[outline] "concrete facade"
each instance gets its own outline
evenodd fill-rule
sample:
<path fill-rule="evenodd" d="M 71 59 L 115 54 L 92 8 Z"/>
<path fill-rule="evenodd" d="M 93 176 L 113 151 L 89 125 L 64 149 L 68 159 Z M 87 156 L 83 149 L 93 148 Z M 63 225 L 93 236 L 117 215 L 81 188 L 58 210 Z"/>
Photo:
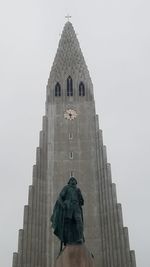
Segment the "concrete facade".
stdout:
<path fill-rule="evenodd" d="M 14 253 L 13 262 L 13 267 L 53 267 L 54 263 L 59 251 L 59 242 L 52 232 L 50 220 L 54 204 L 62 187 L 68 182 L 70 175 L 74 175 L 78 181 L 78 185 L 81 189 L 85 201 L 84 212 L 84 230 L 86 245 L 89 250 L 94 255 L 95 267 L 136 267 L 134 251 L 130 251 L 128 234 L 128 230 L 123 224 L 121 205 L 117 203 L 116 191 L 115 184 L 112 183 L 110 165 L 107 161 L 106 148 L 103 144 L 102 132 L 99 128 L 98 117 L 95 112 L 95 107 L 92 82 L 74 30 L 71 23 L 67 21 L 63 31 L 47 85 L 46 109 L 46 113 L 43 119 L 43 126 L 40 135 L 40 141 L 36 153 L 36 163 L 33 167 L 33 180 L 32 184 L 29 188 L 29 195 L 28 204 L 24 209 L 24 218 L 23 229 L 19 230 L 18 252 Z M 70 75 L 72 82 L 73 96 L 67 96 L 67 80 Z M 81 82 L 84 84 L 85 96 L 79 96 L 79 86 Z M 59 83 L 61 90 L 60 96 L 55 93 L 56 83 Z M 69 115 L 67 120 L 65 113 L 70 110 L 75 114 L 74 118 Z"/>

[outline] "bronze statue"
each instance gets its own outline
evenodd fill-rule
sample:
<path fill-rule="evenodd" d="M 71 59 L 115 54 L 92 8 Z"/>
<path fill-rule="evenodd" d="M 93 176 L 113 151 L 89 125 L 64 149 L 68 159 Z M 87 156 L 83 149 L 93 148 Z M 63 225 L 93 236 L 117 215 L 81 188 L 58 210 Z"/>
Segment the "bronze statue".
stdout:
<path fill-rule="evenodd" d="M 82 206 L 84 205 L 84 201 L 81 192 L 79 188 L 77 188 L 77 180 L 73 177 L 72 176 L 69 180 L 68 185 L 65 186 L 60 193 L 58 198 L 55 204 L 52 217 L 51 218 L 52 226 L 54 230 L 54 234 L 61 240 L 61 248 L 62 250 L 62 245 L 73 244 L 80 244 L 84 242 L 83 229 L 83 217 Z"/>

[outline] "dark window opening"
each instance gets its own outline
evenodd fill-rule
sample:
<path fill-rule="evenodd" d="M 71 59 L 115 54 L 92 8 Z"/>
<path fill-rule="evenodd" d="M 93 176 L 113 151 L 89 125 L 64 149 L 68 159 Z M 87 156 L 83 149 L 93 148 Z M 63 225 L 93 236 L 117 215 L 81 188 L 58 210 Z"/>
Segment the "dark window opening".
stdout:
<path fill-rule="evenodd" d="M 85 96 L 85 87 L 83 82 L 80 82 L 79 87 L 79 96 Z"/>
<path fill-rule="evenodd" d="M 67 80 L 67 96 L 73 96 L 73 82 L 71 77 L 69 76 Z"/>
<path fill-rule="evenodd" d="M 73 152 L 70 152 L 69 154 L 69 158 L 72 159 L 73 159 Z"/>
<path fill-rule="evenodd" d="M 59 83 L 57 81 L 57 84 L 55 86 L 55 96 L 61 96 L 61 87 Z"/>

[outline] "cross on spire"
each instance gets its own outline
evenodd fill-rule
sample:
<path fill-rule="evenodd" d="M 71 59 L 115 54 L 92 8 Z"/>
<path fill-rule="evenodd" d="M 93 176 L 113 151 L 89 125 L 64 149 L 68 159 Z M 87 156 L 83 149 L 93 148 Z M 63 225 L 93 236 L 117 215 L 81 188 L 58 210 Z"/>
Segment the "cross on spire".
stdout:
<path fill-rule="evenodd" d="M 67 19 L 68 19 L 68 22 L 72 16 L 70 16 L 69 14 L 64 17 Z"/>

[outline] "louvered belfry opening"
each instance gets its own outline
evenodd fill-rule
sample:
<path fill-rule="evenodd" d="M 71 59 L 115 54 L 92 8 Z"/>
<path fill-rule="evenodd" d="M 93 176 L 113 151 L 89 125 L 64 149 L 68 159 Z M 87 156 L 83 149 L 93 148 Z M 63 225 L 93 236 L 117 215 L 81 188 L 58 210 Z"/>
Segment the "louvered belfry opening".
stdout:
<path fill-rule="evenodd" d="M 55 94 L 56 98 L 57 96 L 61 96 L 61 87 L 59 82 L 57 82 L 55 86 Z"/>
<path fill-rule="evenodd" d="M 67 80 L 67 96 L 73 96 L 73 82 L 71 77 L 69 76 Z"/>
<path fill-rule="evenodd" d="M 85 87 L 83 82 L 80 82 L 79 87 L 79 96 L 85 96 Z"/>

